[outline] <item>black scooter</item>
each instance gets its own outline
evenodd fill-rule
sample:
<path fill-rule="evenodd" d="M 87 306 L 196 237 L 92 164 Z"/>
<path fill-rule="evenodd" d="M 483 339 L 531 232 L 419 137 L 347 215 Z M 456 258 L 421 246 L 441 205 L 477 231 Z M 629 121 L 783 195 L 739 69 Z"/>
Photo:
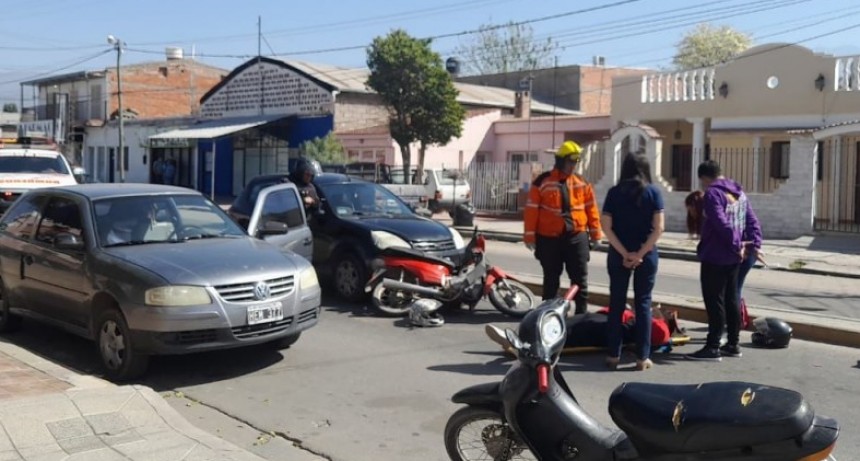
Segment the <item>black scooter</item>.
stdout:
<path fill-rule="evenodd" d="M 485 460 L 606 461 L 631 460 L 666 461 L 733 460 L 758 461 L 829 461 L 840 430 L 837 421 L 816 413 L 798 392 L 759 384 L 740 382 L 720 382 L 685 385 L 626 383 L 615 389 L 610 398 L 609 413 L 620 430 L 602 426 L 582 409 L 556 366 L 565 341 L 565 316 L 577 289 L 573 286 L 564 297 L 546 301 L 521 321 L 518 334 L 506 329 L 507 338 L 517 352 L 518 359 L 501 382 L 469 387 L 455 394 L 451 400 L 466 405 L 450 417 L 445 429 L 445 445 L 450 458 L 455 461 Z"/>

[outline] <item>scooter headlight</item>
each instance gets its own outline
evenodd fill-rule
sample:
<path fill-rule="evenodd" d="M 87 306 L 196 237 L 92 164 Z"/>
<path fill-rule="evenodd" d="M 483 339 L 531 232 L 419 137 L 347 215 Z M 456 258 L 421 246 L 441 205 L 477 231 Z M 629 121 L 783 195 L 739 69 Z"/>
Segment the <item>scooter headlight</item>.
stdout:
<path fill-rule="evenodd" d="M 541 321 L 540 330 L 542 342 L 548 347 L 556 344 L 560 341 L 564 339 L 564 333 L 565 329 L 563 321 L 559 315 L 555 314 L 547 314 Z"/>

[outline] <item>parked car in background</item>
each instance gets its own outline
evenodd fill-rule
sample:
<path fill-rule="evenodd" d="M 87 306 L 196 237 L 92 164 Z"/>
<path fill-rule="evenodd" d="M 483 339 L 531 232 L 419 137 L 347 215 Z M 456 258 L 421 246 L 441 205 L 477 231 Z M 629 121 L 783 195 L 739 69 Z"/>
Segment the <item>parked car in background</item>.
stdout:
<path fill-rule="evenodd" d="M 24 137 L 0 142 L 0 216 L 25 192 L 34 189 L 62 185 L 71 185 L 79 182 L 75 175 L 83 171 L 74 172 L 63 154 L 59 150 L 56 144 L 46 139 Z"/>
<path fill-rule="evenodd" d="M 423 179 L 418 187 L 418 193 L 426 197 L 427 208 L 434 214 L 444 210 L 452 211 L 456 205 L 469 202 L 471 198 L 471 188 L 463 173 L 459 170 L 443 169 L 425 169 Z M 403 168 L 394 168 L 391 174 L 395 183 L 402 183 L 404 172 Z M 414 183 L 418 168 L 410 168 L 409 184 Z"/>
<path fill-rule="evenodd" d="M 178 354 L 266 343 L 284 349 L 297 341 L 302 332 L 318 324 L 321 292 L 314 267 L 303 257 L 263 240 L 289 235 L 289 221 L 304 214 L 283 215 L 266 211 L 282 199 L 278 193 L 296 188 L 291 184 L 281 184 L 260 193 L 249 223 L 253 236 L 249 236 L 221 209 L 196 191 L 170 186 L 139 184 L 89 184 L 33 190 L 22 196 L 0 220 L 0 331 L 14 330 L 24 316 L 52 324 L 96 342 L 106 373 L 111 379 L 126 380 L 144 373 L 150 354 Z"/>
<path fill-rule="evenodd" d="M 357 300 L 365 296 L 364 287 L 371 274 L 371 263 L 383 249 L 393 246 L 408 247 L 459 262 L 465 245 L 459 233 L 440 223 L 416 214 L 404 201 L 382 185 L 360 180 L 343 174 L 323 173 L 315 178 L 314 182 L 322 202 L 321 213 L 309 220 L 313 238 L 313 263 L 322 278 L 330 281 L 338 295 L 348 300 Z M 270 179 L 260 177 L 253 180 L 240 195 L 250 201 L 254 194 L 253 190 Z M 245 199 L 237 199 L 233 207 L 244 207 L 257 206 L 253 201 L 241 205 Z M 239 212 L 231 211 L 231 217 L 241 220 Z"/>
<path fill-rule="evenodd" d="M 425 171 L 425 179 L 424 183 L 429 197 L 429 207 L 433 213 L 440 211 L 445 210 L 452 211 L 458 204 L 470 202 L 471 197 L 471 187 L 462 171 L 449 169 L 429 169 Z"/>

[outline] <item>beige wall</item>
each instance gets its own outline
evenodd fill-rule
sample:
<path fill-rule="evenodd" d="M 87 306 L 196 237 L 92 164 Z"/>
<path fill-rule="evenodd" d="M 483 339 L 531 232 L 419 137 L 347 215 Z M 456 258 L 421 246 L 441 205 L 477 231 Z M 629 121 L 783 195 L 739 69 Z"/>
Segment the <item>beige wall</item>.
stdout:
<path fill-rule="evenodd" d="M 724 82 L 728 85 L 728 95 L 724 99 L 717 90 L 713 100 L 666 102 L 642 102 L 642 77 L 619 77 L 613 80 L 612 121 L 636 120 L 643 121 L 684 119 L 691 117 L 722 118 L 769 117 L 772 123 L 804 123 L 813 122 L 819 125 L 846 120 L 846 116 L 855 116 L 860 110 L 860 91 L 835 91 L 836 58 L 817 54 L 803 47 L 770 44 L 753 48 L 733 61 L 715 68 L 714 81 L 716 89 Z M 814 83 L 819 74 L 825 76 L 825 87 L 823 92 L 816 89 Z M 765 83 L 771 75 L 777 77 L 780 84 L 774 89 L 769 89 Z M 822 124 L 822 107 L 826 113 Z"/>

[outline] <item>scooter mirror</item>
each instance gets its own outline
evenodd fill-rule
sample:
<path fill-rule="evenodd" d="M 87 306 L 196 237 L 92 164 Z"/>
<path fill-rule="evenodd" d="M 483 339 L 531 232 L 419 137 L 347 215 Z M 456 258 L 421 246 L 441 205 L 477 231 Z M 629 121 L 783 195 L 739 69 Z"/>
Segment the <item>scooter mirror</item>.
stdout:
<path fill-rule="evenodd" d="M 518 350 L 523 348 L 523 343 L 514 331 L 510 329 L 506 329 L 505 332 L 507 340 L 511 344 L 514 349 Z"/>

